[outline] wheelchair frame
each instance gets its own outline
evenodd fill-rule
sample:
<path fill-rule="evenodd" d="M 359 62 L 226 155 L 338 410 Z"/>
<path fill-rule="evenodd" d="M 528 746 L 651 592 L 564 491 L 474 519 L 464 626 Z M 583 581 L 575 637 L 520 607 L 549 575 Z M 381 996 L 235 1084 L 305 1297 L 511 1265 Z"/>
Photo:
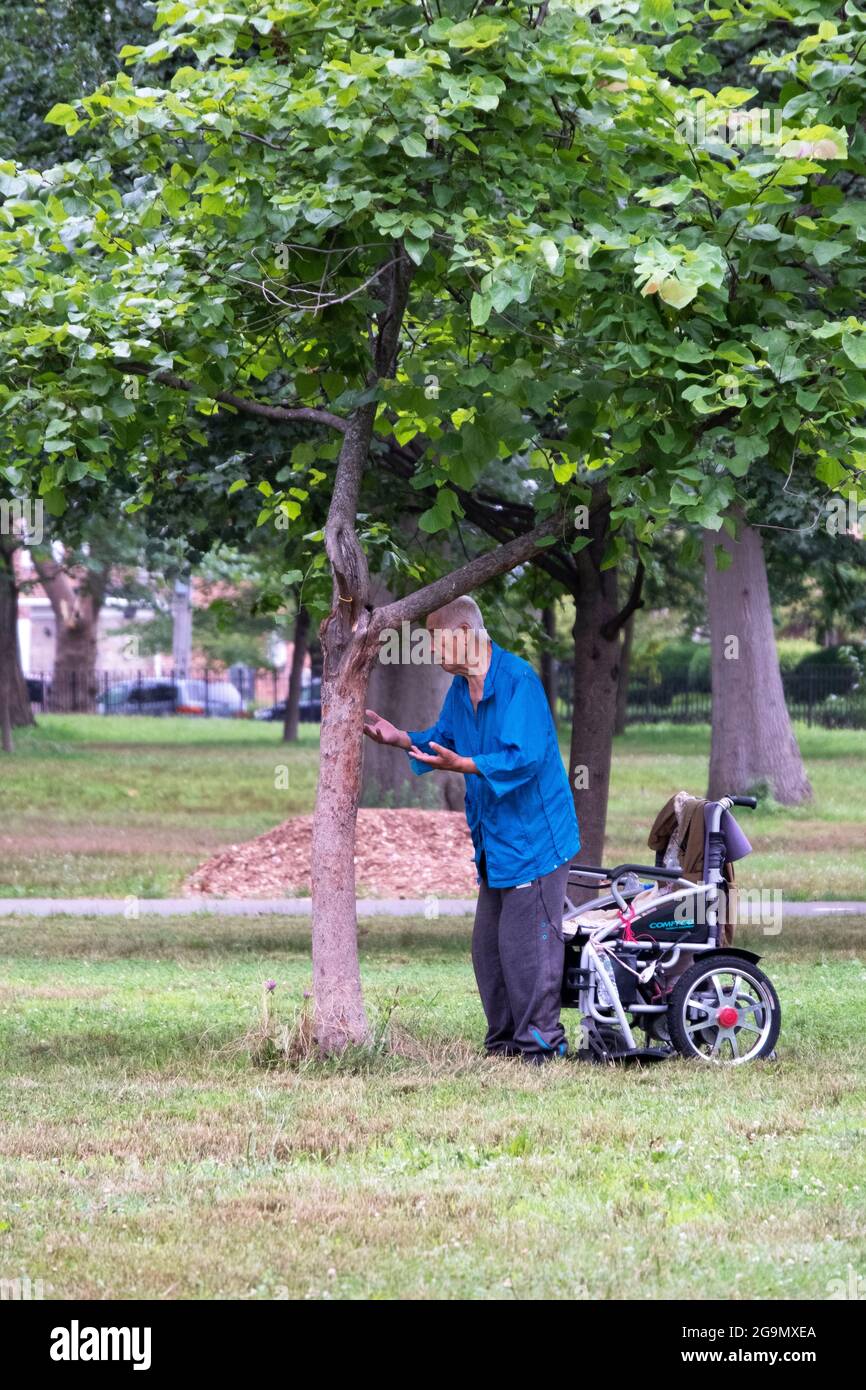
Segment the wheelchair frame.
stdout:
<path fill-rule="evenodd" d="M 653 1019 L 667 1015 L 674 986 L 669 989 L 666 1003 L 648 1003 L 640 995 L 624 1004 L 613 966 L 613 960 L 643 983 L 676 967 L 684 951 L 693 959 L 729 957 L 734 961 L 725 973 L 735 972 L 737 960 L 744 962 L 743 978 L 766 996 L 761 1005 L 765 1017 L 758 1044 L 744 1057 L 734 1056 L 733 1060 L 748 1060 L 757 1047 L 778 1036 L 779 1017 L 778 1000 L 768 978 L 755 968 L 760 957 L 751 951 L 719 945 L 719 903 L 723 885 L 726 848 L 721 829 L 722 814 L 734 805 L 756 807 L 756 798 L 727 796 L 714 803 L 708 827 L 703 883 L 685 879 L 680 866 L 621 864 L 609 870 L 602 867 L 575 865 L 569 875 L 568 886 L 592 887 L 609 882 L 610 891 L 575 908 L 568 896 L 562 926 L 567 945 L 562 994 L 562 1006 L 579 1009 L 585 1044 L 578 1055 L 601 1060 L 635 1059 L 662 1060 L 674 1054 L 670 1041 L 658 1046 L 639 1047 L 632 1030 L 638 1025 L 647 1031 L 648 1040 Z M 643 919 L 650 927 L 660 908 L 674 913 L 688 903 L 695 921 L 684 924 L 683 937 L 670 943 L 625 938 L 626 925 L 640 929 Z M 670 891 L 652 899 L 641 914 L 630 916 L 629 903 L 641 890 L 639 886 L 626 891 L 623 881 L 631 874 L 675 885 Z M 727 1007 L 738 1015 L 738 1022 L 724 1031 L 733 1036 L 743 1027 L 760 1031 L 739 1017 L 751 1007 L 753 1021 L 757 1016 L 755 1004 L 742 1007 L 741 1000 L 749 995 L 735 983 L 729 1000 L 720 995 L 715 1026 Z M 620 919 L 605 925 L 580 927 L 569 935 L 566 924 L 593 910 L 619 908 Z M 700 928 L 706 927 L 706 940 L 684 940 L 685 930 L 696 925 L 701 914 Z M 710 1011 L 696 999 L 690 1004 L 692 1020 L 696 1010 Z M 618 1034 L 625 1047 L 610 1048 L 611 1036 Z M 604 951 L 604 944 L 616 940 L 616 956 Z M 701 1031 L 700 1019 L 688 1026 L 692 1032 Z M 622 960 L 623 954 L 634 958 L 631 968 Z M 579 967 L 572 960 L 580 944 Z M 737 1054 L 738 1044 L 732 1041 L 732 1053 Z"/>

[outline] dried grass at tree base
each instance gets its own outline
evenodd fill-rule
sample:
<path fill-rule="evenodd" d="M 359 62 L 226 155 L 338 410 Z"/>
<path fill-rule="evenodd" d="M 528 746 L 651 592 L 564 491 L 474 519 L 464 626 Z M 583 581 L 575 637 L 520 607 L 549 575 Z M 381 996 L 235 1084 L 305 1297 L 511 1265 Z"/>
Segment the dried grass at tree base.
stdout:
<path fill-rule="evenodd" d="M 489 1070 L 490 1063 L 479 1048 L 464 1038 L 425 1038 L 397 1017 L 400 1003 L 399 988 L 388 999 L 371 1004 L 369 1011 L 370 1035 L 366 1044 L 349 1044 L 343 1050 L 326 1056 L 318 1046 L 313 997 L 306 990 L 302 1004 L 289 1008 L 289 1017 L 285 1016 L 285 1000 L 276 989 L 272 992 L 264 985 L 259 1018 L 245 1034 L 222 1049 L 225 1056 L 246 1055 L 255 1066 L 266 1069 L 305 1071 L 321 1067 L 351 1074 L 398 1070 L 404 1074 L 403 1088 L 438 1077 L 466 1071 Z"/>
<path fill-rule="evenodd" d="M 356 882 L 359 895 L 385 898 L 474 897 L 477 889 L 472 843 L 463 813 L 409 808 L 397 809 L 362 808 L 358 814 L 356 849 Z M 212 857 L 191 875 L 184 888 L 185 896 L 204 895 L 245 898 L 290 896 L 309 892 L 312 816 L 296 817 L 249 842 L 234 845 Z"/>

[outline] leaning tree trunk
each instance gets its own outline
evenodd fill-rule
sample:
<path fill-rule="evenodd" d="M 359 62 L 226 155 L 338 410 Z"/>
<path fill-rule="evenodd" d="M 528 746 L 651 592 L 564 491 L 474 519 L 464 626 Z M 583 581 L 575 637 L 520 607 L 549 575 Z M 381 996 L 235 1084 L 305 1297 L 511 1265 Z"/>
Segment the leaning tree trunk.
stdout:
<path fill-rule="evenodd" d="M 703 537 L 711 644 L 712 697 L 712 736 L 708 795 L 714 799 L 726 794 L 743 794 L 759 783 L 768 783 L 777 802 L 793 806 L 811 798 L 811 789 L 787 711 L 774 636 L 772 614 L 763 549 L 759 534 L 738 517 L 738 538 L 735 542 L 724 532 L 705 532 Z M 731 560 L 727 569 L 716 568 L 715 547 L 721 545 Z"/>
<path fill-rule="evenodd" d="M 11 729 L 35 724 L 21 663 L 18 636 L 18 593 L 13 566 L 13 543 L 9 537 L 0 537 L 0 702 L 0 717 L 8 726 L 8 733 L 4 733 L 4 744 L 8 741 L 11 749 Z"/>
<path fill-rule="evenodd" d="M 364 711 L 367 681 L 377 647 L 376 634 L 370 630 L 369 568 L 356 531 L 361 482 L 367 462 L 378 405 L 373 399 L 355 407 L 345 425 L 323 537 L 332 577 L 332 610 L 319 627 L 323 659 L 319 776 L 311 846 L 311 881 L 313 940 L 314 1030 L 318 1050 L 325 1054 L 368 1042 L 371 1036 L 363 1000 L 358 953 L 354 864 L 357 812 L 360 797 Z M 367 378 L 368 388 L 395 375 L 401 334 L 414 267 L 401 243 L 395 243 L 379 273 L 382 308 L 370 325 L 371 362 Z"/>
<path fill-rule="evenodd" d="M 575 594 L 573 701 L 570 770 L 581 841 L 579 862 L 602 864 L 609 788 L 620 657 L 618 585 L 616 568 L 600 569 L 607 545 L 609 506 L 600 506 L 589 515 L 590 543 L 577 554 L 578 578 Z"/>
<path fill-rule="evenodd" d="M 57 713 L 92 712 L 97 694 L 96 667 L 98 644 L 98 623 L 105 592 L 105 578 L 91 571 L 76 581 L 56 562 L 35 562 L 42 586 L 51 603 L 55 619 L 56 638 L 54 666 L 48 707 Z"/>
<path fill-rule="evenodd" d="M 371 670 L 366 699 L 368 706 L 400 728 L 425 729 L 436 721 L 452 679 L 439 664 L 412 664 L 406 661 L 387 662 L 381 658 L 390 654 L 391 643 L 382 643 Z M 465 778 L 458 773 L 434 773 L 419 777 L 413 772 L 406 754 L 391 747 L 367 740 L 364 745 L 362 803 L 367 806 L 414 806 L 459 811 L 463 811 L 465 800 Z M 374 588 L 373 600 L 377 607 L 392 602 L 394 596 L 380 583 Z M 407 623 L 406 632 L 411 655 L 411 630 Z M 400 655 L 404 644 L 400 633 Z"/>
<path fill-rule="evenodd" d="M 354 636 L 343 653 L 329 628 L 335 621 L 333 614 L 321 627 L 324 658 L 319 774 L 312 840 L 313 967 L 316 1045 L 323 1054 L 343 1050 L 349 1043 L 368 1043 L 370 1032 L 363 1001 L 357 945 L 355 866 L 356 819 L 361 787 L 363 724 L 368 673 L 376 652 L 363 636 Z"/>
<path fill-rule="evenodd" d="M 287 692 L 282 741 L 287 743 L 297 741 L 299 734 L 299 712 L 303 672 L 309 647 L 310 617 L 306 608 L 299 606 L 296 617 L 293 638 L 293 655 Z"/>

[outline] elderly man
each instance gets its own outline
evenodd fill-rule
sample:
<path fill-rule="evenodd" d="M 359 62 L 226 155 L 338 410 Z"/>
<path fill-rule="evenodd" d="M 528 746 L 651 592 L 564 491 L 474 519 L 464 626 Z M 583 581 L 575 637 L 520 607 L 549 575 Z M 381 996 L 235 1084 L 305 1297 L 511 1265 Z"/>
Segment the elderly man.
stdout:
<path fill-rule="evenodd" d="M 368 709 L 364 732 L 375 741 L 408 750 L 414 772 L 457 771 L 466 775 L 466 810 L 479 876 L 479 894 L 472 939 L 472 960 L 488 1027 L 484 1043 L 489 1056 L 516 1056 L 537 1064 L 567 1053 L 567 1040 L 560 1018 L 560 997 L 564 958 L 562 919 L 569 864 L 579 850 L 580 840 L 572 796 L 559 751 L 555 727 L 541 681 L 527 663 L 489 639 L 476 601 L 464 596 L 430 614 L 426 623 L 433 643 L 433 659 L 454 677 L 435 725 L 423 731 L 403 731 Z"/>

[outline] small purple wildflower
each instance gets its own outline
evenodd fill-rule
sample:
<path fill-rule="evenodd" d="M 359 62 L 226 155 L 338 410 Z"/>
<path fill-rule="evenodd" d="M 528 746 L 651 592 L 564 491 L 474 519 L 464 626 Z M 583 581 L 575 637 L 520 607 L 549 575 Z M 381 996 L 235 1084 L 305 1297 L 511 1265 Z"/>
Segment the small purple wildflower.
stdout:
<path fill-rule="evenodd" d="M 273 992 L 277 986 L 277 982 L 274 980 L 267 980 L 265 983 L 265 989 L 269 992 Z"/>

